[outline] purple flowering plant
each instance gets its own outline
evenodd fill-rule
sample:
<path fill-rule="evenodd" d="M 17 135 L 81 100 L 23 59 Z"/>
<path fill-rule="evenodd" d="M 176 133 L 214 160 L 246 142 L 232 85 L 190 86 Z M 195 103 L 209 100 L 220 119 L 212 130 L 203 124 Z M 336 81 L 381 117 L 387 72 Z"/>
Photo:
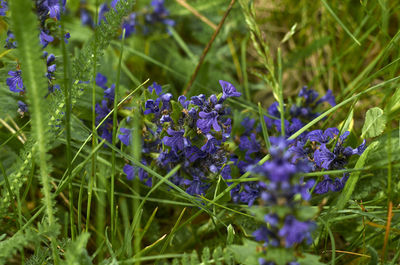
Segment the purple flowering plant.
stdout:
<path fill-rule="evenodd" d="M 249 40 L 256 42 L 255 49 L 249 49 L 241 31 L 226 30 L 215 23 L 220 16 L 232 27 L 236 23 L 253 23 L 252 12 L 244 12 L 244 16 L 226 17 L 213 7 L 224 4 L 211 1 L 182 1 L 148 0 L 135 4 L 130 0 L 78 1 L 35 0 L 31 2 L 33 19 L 22 26 L 10 18 L 17 9 L 11 0 L 0 0 L 0 20 L 4 23 L 1 62 L 5 94 L 3 102 L 12 101 L 13 117 L 0 117 L 2 146 L 0 176 L 0 221 L 5 230 L 0 235 L 0 265 L 5 261 L 35 263 L 43 251 L 47 263 L 74 264 L 77 259 L 83 264 L 129 263 L 152 264 L 202 264 L 322 265 L 329 262 L 339 264 L 372 263 L 380 259 L 373 250 L 383 248 L 380 263 L 395 264 L 397 255 L 398 198 L 400 187 L 396 182 L 399 168 L 398 130 L 393 130 L 394 120 L 398 118 L 400 93 L 387 94 L 385 110 L 375 107 L 366 112 L 361 137 L 357 137 L 362 97 L 374 89 L 377 95 L 393 88 L 376 89 L 395 81 L 397 77 L 362 91 L 370 77 L 366 71 L 354 70 L 368 76 L 344 92 L 334 85 L 324 91 L 323 72 L 312 81 L 288 80 L 286 70 L 297 60 L 296 56 L 284 58 L 293 44 L 301 46 L 297 39 L 286 46 L 287 36 L 278 42 L 283 52 L 269 58 L 269 48 L 262 45 L 263 35 L 252 24 Z M 35 61 L 31 63 L 20 49 L 30 49 L 19 29 L 37 24 Z M 199 24 L 185 25 L 175 21 L 194 21 L 208 25 L 217 38 L 212 48 Z M 306 86 L 294 91 L 294 83 L 309 83 L 316 89 Z M 261 85 L 248 73 L 254 73 L 266 82 Z M 321 52 L 329 54 L 331 46 L 325 43 Z M 65 28 L 78 33 L 73 40 Z M 347 114 L 345 104 L 354 103 Z M 325 7 L 338 8 L 332 3 L 324 3 Z M 187 74 L 195 68 L 190 83 Z M 28 0 L 15 0 L 28 6 Z M 201 262 L 196 254 L 202 248 Z M 239 12 L 239 7 L 233 6 L 232 12 Z M 148 76 L 153 81 L 141 83 Z M 93 18 L 97 9 L 98 24 Z M 36 77 L 44 82 L 31 82 Z M 194 250 L 191 256 L 184 254 Z"/>

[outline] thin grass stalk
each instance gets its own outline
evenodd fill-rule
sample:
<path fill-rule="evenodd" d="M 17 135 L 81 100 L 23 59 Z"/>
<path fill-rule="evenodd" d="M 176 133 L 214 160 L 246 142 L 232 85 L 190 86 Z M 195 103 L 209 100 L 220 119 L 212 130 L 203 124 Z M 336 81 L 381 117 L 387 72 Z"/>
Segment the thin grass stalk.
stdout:
<path fill-rule="evenodd" d="M 96 100 L 96 80 L 95 82 L 97 71 L 97 48 L 93 52 L 93 64 L 92 83 L 93 81 L 92 88 L 92 133 L 93 131 L 92 140 L 92 150 L 96 149 L 97 142 L 96 123 L 96 114 L 95 110 Z M 96 175 L 96 154 L 94 154 L 92 158 L 91 167 L 91 173 L 89 183 L 88 200 L 87 204 L 86 223 L 85 231 L 88 232 L 90 220 L 91 208 L 91 204 L 93 188 L 94 183 Z M 96 6 L 95 21 L 96 25 L 98 25 L 99 0 L 96 0 Z"/>
<path fill-rule="evenodd" d="M 125 30 L 124 28 L 122 35 L 119 59 L 117 73 L 115 90 L 114 97 L 114 102 L 113 123 L 112 142 L 115 147 L 116 144 L 117 128 L 118 126 L 117 121 L 119 93 L 120 81 L 121 70 L 123 54 L 125 38 Z M 116 169 L 115 168 L 116 159 L 115 154 L 115 150 L 112 150 L 111 159 L 112 166 L 111 181 L 110 203 L 111 219 L 111 242 L 114 243 L 115 235 L 115 229 L 114 222 L 115 214 L 114 195 L 115 197 L 114 190 Z"/>

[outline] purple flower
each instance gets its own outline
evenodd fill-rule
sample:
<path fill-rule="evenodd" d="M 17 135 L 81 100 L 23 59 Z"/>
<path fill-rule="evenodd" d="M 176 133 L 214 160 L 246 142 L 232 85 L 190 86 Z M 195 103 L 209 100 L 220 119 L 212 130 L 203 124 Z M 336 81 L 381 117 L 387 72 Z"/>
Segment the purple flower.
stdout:
<path fill-rule="evenodd" d="M 0 16 L 6 16 L 6 12 L 8 9 L 8 5 L 6 1 L 5 0 L 1 0 L 0 3 Z"/>
<path fill-rule="evenodd" d="M 95 80 L 97 86 L 98 86 L 104 89 L 104 90 L 107 89 L 107 77 L 101 74 L 102 73 L 97 73 Z"/>
<path fill-rule="evenodd" d="M 230 97 L 240 97 L 241 95 L 241 93 L 236 91 L 236 88 L 230 83 L 226 81 L 220 80 L 219 81 L 219 82 L 222 88 L 223 92 L 223 94 L 221 98 L 221 101 L 223 101 Z"/>
<path fill-rule="evenodd" d="M 330 164 L 335 160 L 336 156 L 336 155 L 326 148 L 325 144 L 321 144 L 320 148 L 315 151 L 314 154 L 314 160 L 318 166 L 327 169 L 329 169 Z"/>
<path fill-rule="evenodd" d="M 125 29 L 125 37 L 128 37 L 134 33 L 135 33 L 136 27 L 136 13 L 131 13 L 128 18 L 124 20 L 122 25 L 122 29 Z"/>
<path fill-rule="evenodd" d="M 264 216 L 264 218 L 265 222 L 270 224 L 271 226 L 276 227 L 279 223 L 279 219 L 277 215 L 275 214 L 268 214 Z"/>
<path fill-rule="evenodd" d="M 145 108 L 146 110 L 144 112 L 145 115 L 152 113 L 158 113 L 160 111 L 159 106 L 160 100 L 158 99 L 155 101 L 151 99 L 148 99 L 145 104 Z"/>
<path fill-rule="evenodd" d="M 160 119 L 160 123 L 162 123 L 162 124 L 167 122 L 171 122 L 173 121 L 170 116 L 171 115 L 165 114 L 167 115 L 162 115 L 162 117 Z"/>
<path fill-rule="evenodd" d="M 107 105 L 107 101 L 106 100 L 102 100 L 101 105 L 97 104 L 95 106 L 95 110 L 96 114 L 99 114 L 96 117 L 96 124 L 100 123 L 101 120 L 107 116 L 110 111 L 110 110 Z"/>
<path fill-rule="evenodd" d="M 313 228 L 314 228 L 314 224 L 311 222 L 302 222 L 297 220 L 294 216 L 290 215 L 285 218 L 284 226 L 280 229 L 280 230 L 278 234 L 280 237 L 284 237 L 285 238 L 286 246 L 287 248 L 291 247 L 295 244 L 301 243 L 305 239 L 307 244 L 311 244 L 312 243 L 312 239 L 310 233 Z"/>
<path fill-rule="evenodd" d="M 115 9 L 117 4 L 120 0 L 112 0 L 111 4 L 110 5 L 111 7 Z"/>
<path fill-rule="evenodd" d="M 318 98 L 319 94 L 315 90 L 311 89 L 307 89 L 307 86 L 303 86 L 299 93 L 299 97 L 303 97 L 305 100 L 305 104 L 307 105 L 311 104 Z"/>
<path fill-rule="evenodd" d="M 11 31 L 7 31 L 7 34 L 6 43 L 4 47 L 4 48 L 9 49 L 15 49 L 17 46 L 17 42 L 15 40 L 15 36 Z"/>
<path fill-rule="evenodd" d="M 180 104 L 181 104 L 183 108 L 187 109 L 189 104 L 190 104 L 190 101 L 186 100 L 187 99 L 186 96 L 182 95 L 178 97 L 178 102 L 180 102 Z"/>
<path fill-rule="evenodd" d="M 145 183 L 146 185 L 151 187 L 152 185 L 152 180 L 153 179 L 149 178 L 148 173 L 141 168 L 140 168 L 136 166 L 132 166 L 128 164 L 126 164 L 123 168 L 123 172 L 127 175 L 127 179 L 129 180 L 133 180 L 134 179 L 136 175 L 138 175 L 140 180 L 142 181 L 146 181 Z M 145 161 L 142 161 L 142 163 L 146 165 Z"/>
<path fill-rule="evenodd" d="M 332 90 L 328 90 L 326 94 L 317 101 L 317 104 L 324 102 L 328 102 L 331 106 L 335 106 L 336 104 L 335 98 L 333 94 Z"/>
<path fill-rule="evenodd" d="M 28 112 L 28 107 L 24 102 L 20 101 L 18 101 L 18 113 L 20 113 L 22 115 L 27 112 Z"/>
<path fill-rule="evenodd" d="M 199 177 L 195 176 L 193 176 L 193 180 L 191 181 L 186 181 L 186 183 L 190 183 L 188 188 L 186 190 L 187 193 L 193 196 L 194 195 L 200 195 L 204 193 L 207 187 L 208 186 L 204 184 Z"/>
<path fill-rule="evenodd" d="M 250 136 L 250 140 L 248 136 L 244 136 L 240 137 L 240 141 L 239 148 L 242 150 L 247 150 L 246 152 L 246 156 L 248 156 L 253 153 L 258 152 L 259 152 L 261 148 L 259 143 L 257 142 L 256 137 L 254 133 L 253 132 Z"/>
<path fill-rule="evenodd" d="M 245 131 L 243 134 L 244 135 L 248 135 L 252 129 L 253 129 L 255 124 L 255 120 L 248 117 L 246 117 L 242 120 L 241 125 L 244 127 Z"/>
<path fill-rule="evenodd" d="M 219 124 L 217 119 L 219 115 L 218 114 L 216 111 L 212 111 L 208 113 L 201 111 L 199 114 L 199 115 L 201 119 L 198 119 L 197 122 L 197 127 L 204 133 L 208 133 L 210 130 L 212 126 L 215 131 L 221 131 L 221 128 Z"/>
<path fill-rule="evenodd" d="M 131 130 L 130 130 L 126 128 L 120 128 L 121 135 L 120 133 L 118 136 L 118 137 L 122 143 L 126 145 L 127 146 L 129 146 L 131 137 Z"/>
<path fill-rule="evenodd" d="M 114 101 L 115 91 L 115 84 L 112 84 L 109 89 L 108 87 L 104 92 L 104 98 L 108 99 L 111 103 L 112 102 Z"/>
<path fill-rule="evenodd" d="M 334 128 L 329 128 L 324 131 L 324 132 L 321 130 L 316 130 L 312 131 L 307 134 L 307 139 L 309 139 L 311 141 L 315 141 L 322 144 L 323 143 L 327 143 L 337 135 L 339 134 L 339 130 L 337 128 L 333 127 Z"/>
<path fill-rule="evenodd" d="M 40 42 L 43 46 L 44 49 L 48 44 L 49 43 L 54 41 L 54 37 L 53 37 L 45 32 L 46 31 L 41 30 L 40 37 L 39 35 L 40 39 Z"/>
<path fill-rule="evenodd" d="M 169 135 L 172 135 L 169 137 L 167 136 L 163 137 L 163 143 L 168 146 L 171 147 L 172 150 L 176 152 L 184 149 L 185 144 L 184 137 L 184 130 L 177 131 L 171 130 L 173 129 L 168 129 L 167 131 Z"/>
<path fill-rule="evenodd" d="M 204 103 L 206 98 L 204 94 L 199 94 L 201 95 L 191 97 L 191 104 L 197 105 L 197 106 L 201 107 L 206 103 Z"/>
<path fill-rule="evenodd" d="M 324 194 L 332 190 L 333 186 L 334 185 L 332 180 L 329 176 L 325 175 L 323 180 L 317 184 L 314 190 L 315 193 L 318 194 Z"/>
<path fill-rule="evenodd" d="M 60 6 L 59 0 L 45 0 L 44 2 L 44 6 L 48 9 L 50 18 L 57 18 L 59 21 L 60 17 L 61 9 L 64 9 L 65 8 L 66 0 L 63 0 L 62 3 L 62 8 Z"/>
<path fill-rule="evenodd" d="M 111 143 L 112 141 L 112 131 L 108 128 L 113 125 L 112 124 L 109 119 L 98 129 L 102 132 L 100 136 L 100 137 L 107 140 L 107 141 Z"/>
<path fill-rule="evenodd" d="M 109 9 L 107 5 L 108 4 L 102 4 L 99 9 L 98 21 L 99 25 L 103 19 L 106 23 L 105 13 L 109 11 Z"/>
<path fill-rule="evenodd" d="M 200 158 L 204 158 L 206 155 L 206 153 L 200 150 L 198 147 L 194 146 L 189 146 L 189 147 L 185 149 L 185 155 L 186 157 L 191 163 L 196 161 L 196 160 Z"/>
<path fill-rule="evenodd" d="M 261 226 L 261 227 L 254 232 L 253 231 L 253 236 L 254 236 L 256 241 L 261 241 L 269 243 L 269 239 L 270 231 L 265 226 Z"/>
<path fill-rule="evenodd" d="M 207 134 L 207 140 L 206 144 L 201 147 L 201 151 L 211 154 L 215 153 L 217 149 L 217 145 L 219 144 L 218 140 L 214 138 L 211 134 Z"/>
<path fill-rule="evenodd" d="M 149 85 L 148 90 L 151 94 L 153 91 L 153 89 L 156 93 L 156 94 L 160 96 L 162 92 L 162 86 L 160 85 L 155 82 L 150 86 Z"/>
<path fill-rule="evenodd" d="M 69 32 L 67 32 L 64 36 L 64 41 L 67 45 L 69 42 L 69 40 L 71 36 Z"/>
<path fill-rule="evenodd" d="M 12 77 L 6 79 L 6 83 L 9 87 L 10 91 L 15 92 L 22 92 L 25 90 L 22 79 L 20 70 L 16 70 L 18 71 L 10 71 L 9 70 L 8 75 Z"/>
<path fill-rule="evenodd" d="M 80 12 L 80 16 L 82 24 L 85 25 L 93 26 L 94 24 L 90 14 L 86 9 L 81 9 Z"/>

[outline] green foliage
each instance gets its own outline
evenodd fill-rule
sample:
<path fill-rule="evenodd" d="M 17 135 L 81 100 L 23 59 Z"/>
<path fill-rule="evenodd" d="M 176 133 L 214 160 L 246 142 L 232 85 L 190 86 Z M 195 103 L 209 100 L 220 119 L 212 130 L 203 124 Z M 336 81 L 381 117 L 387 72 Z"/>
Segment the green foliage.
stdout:
<path fill-rule="evenodd" d="M 216 265 L 225 264 L 227 265 L 234 264 L 233 262 L 232 253 L 227 249 L 222 250 L 221 247 L 214 248 L 212 256 L 209 247 L 205 247 L 202 251 L 200 258 L 197 252 L 193 251 L 190 255 L 185 253 L 181 259 L 174 259 L 171 264 L 184 265 L 210 265 L 214 264 Z"/>
<path fill-rule="evenodd" d="M 92 264 L 92 261 L 86 249 L 86 246 L 89 239 L 90 234 L 88 233 L 82 233 L 77 237 L 75 241 L 69 243 L 66 249 L 65 255 L 65 261 L 63 261 L 63 264 L 68 265 L 88 265 Z"/>
<path fill-rule="evenodd" d="M 37 162 L 40 166 L 40 179 L 43 187 L 42 190 L 44 195 L 43 202 L 46 208 L 46 214 L 49 226 L 56 224 L 53 195 L 51 192 L 50 177 L 51 168 L 50 157 L 47 153 L 49 146 L 49 112 L 48 105 L 46 102 L 45 97 L 48 92 L 46 77 L 42 74 L 46 72 L 45 64 L 40 60 L 42 53 L 37 37 L 39 36 L 39 25 L 37 16 L 33 11 L 32 1 L 28 0 L 17 0 L 11 2 L 10 9 L 13 13 L 11 20 L 14 33 L 18 42 L 17 52 L 19 57 L 23 80 L 27 91 L 27 95 L 31 116 L 31 134 L 35 142 L 33 155 L 37 158 Z M 55 240 L 53 236 L 52 241 L 53 253 L 55 259 L 56 257 Z"/>
<path fill-rule="evenodd" d="M 297 262 L 298 261 L 300 265 L 322 265 L 326 263 L 324 263 L 320 262 L 320 257 L 312 254 L 306 253 L 301 254 L 304 256 L 297 258 Z"/>
<path fill-rule="evenodd" d="M 384 131 L 386 124 L 386 115 L 385 115 L 383 110 L 378 107 L 374 107 L 374 108 L 369 109 L 366 114 L 364 125 L 362 129 L 362 133 L 361 138 L 366 137 L 370 138 L 378 136 Z"/>
<path fill-rule="evenodd" d="M 228 248 L 233 254 L 235 259 L 239 264 L 250 265 L 258 265 L 258 262 L 256 250 L 258 243 L 255 242 L 250 240 L 244 239 L 242 245 L 232 245 L 228 246 Z"/>
<path fill-rule="evenodd" d="M 33 241 L 38 239 L 35 232 L 30 230 L 28 230 L 24 232 L 20 231 L 16 233 L 11 237 L 4 240 L 4 239 L 6 235 L 4 234 L 0 236 L 1 241 L 0 242 L 0 264 L 7 264 L 8 259 L 12 257 L 14 255 L 20 250 Z"/>

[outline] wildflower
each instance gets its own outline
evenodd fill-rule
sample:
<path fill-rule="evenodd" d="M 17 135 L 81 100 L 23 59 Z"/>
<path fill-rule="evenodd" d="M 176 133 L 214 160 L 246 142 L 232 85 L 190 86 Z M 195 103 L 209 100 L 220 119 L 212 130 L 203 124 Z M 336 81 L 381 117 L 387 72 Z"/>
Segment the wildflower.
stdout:
<path fill-rule="evenodd" d="M 114 102 L 115 92 L 115 84 L 112 84 L 110 87 L 104 90 L 104 98 L 109 100 L 109 102 Z"/>
<path fill-rule="evenodd" d="M 153 89 L 156 93 L 156 94 L 160 96 L 162 92 L 162 86 L 160 85 L 155 82 L 150 86 L 149 85 L 148 90 L 151 94 L 153 91 Z"/>
<path fill-rule="evenodd" d="M 15 40 L 15 36 L 11 31 L 7 31 L 7 34 L 6 43 L 4 47 L 4 48 L 9 49 L 15 49 L 17 46 L 17 42 Z"/>
<path fill-rule="evenodd" d="M 101 105 L 97 104 L 95 106 L 95 110 L 96 114 L 99 114 L 96 117 L 96 124 L 101 123 L 99 122 L 109 114 L 110 110 L 107 105 L 107 101 L 106 100 L 102 100 Z"/>
<path fill-rule="evenodd" d="M 105 13 L 109 11 L 109 9 L 107 5 L 108 4 L 102 4 L 99 8 L 98 23 L 99 25 L 103 19 L 104 21 L 105 22 L 106 22 Z"/>
<path fill-rule="evenodd" d="M 212 154 L 216 152 L 218 144 L 218 140 L 214 138 L 211 134 L 207 134 L 207 143 L 201 147 L 201 151 Z"/>
<path fill-rule="evenodd" d="M 136 29 L 136 23 L 137 25 L 136 18 L 137 17 L 136 13 L 131 13 L 128 17 L 128 18 L 124 20 L 122 25 L 122 29 L 125 29 L 125 37 L 128 37 L 134 33 L 135 33 Z"/>
<path fill-rule="evenodd" d="M 223 94 L 221 98 L 221 101 L 223 101 L 228 98 L 231 97 L 237 97 L 241 96 L 241 93 L 236 91 L 236 88 L 230 83 L 226 81 L 220 80 L 219 81 L 219 82 L 223 90 Z"/>
<path fill-rule="evenodd" d="M 126 128 L 120 128 L 121 135 L 120 133 L 118 136 L 118 137 L 121 141 L 121 142 L 127 146 L 129 146 L 131 137 L 131 130 L 130 130 Z"/>
<path fill-rule="evenodd" d="M 184 149 L 184 130 L 177 131 L 171 130 L 173 129 L 168 129 L 167 131 L 170 136 L 172 137 L 166 136 L 163 138 L 163 143 L 168 146 L 171 147 L 172 150 L 176 152 Z"/>
<path fill-rule="evenodd" d="M 321 130 L 316 130 L 312 131 L 307 134 L 307 138 L 311 141 L 314 141 L 322 144 L 323 143 L 327 143 L 337 135 L 339 134 L 339 130 L 337 128 L 333 127 L 334 128 L 329 128 L 324 131 L 324 132 Z"/>
<path fill-rule="evenodd" d="M 28 112 L 28 107 L 24 102 L 20 101 L 18 101 L 18 113 L 22 116 L 24 116 L 25 113 Z"/>
<path fill-rule="evenodd" d="M 64 41 L 67 45 L 69 42 L 69 40 L 71 36 L 69 32 L 67 32 L 64 36 Z"/>
<path fill-rule="evenodd" d="M 331 106 L 335 106 L 336 104 L 335 98 L 333 94 L 332 90 L 328 90 L 326 94 L 317 101 L 317 104 L 324 102 L 328 102 Z"/>
<path fill-rule="evenodd" d="M 45 0 L 44 3 L 44 5 L 48 10 L 50 18 L 55 18 L 59 20 L 62 9 L 65 9 L 66 0 L 63 0 L 62 3 L 62 7 L 60 7 L 60 1 L 58 0 Z"/>
<path fill-rule="evenodd" d="M 80 16 L 82 25 L 86 25 L 93 26 L 94 24 L 90 14 L 86 9 L 81 9 L 80 12 Z"/>
<path fill-rule="evenodd" d="M 221 131 L 221 127 L 218 123 L 217 117 L 218 119 L 218 114 L 216 111 L 212 111 L 209 113 L 207 113 L 203 111 L 202 110 L 199 114 L 200 118 L 202 118 L 197 121 L 197 127 L 204 133 L 208 133 L 210 130 L 212 126 L 215 131 Z"/>
<path fill-rule="evenodd" d="M 123 168 L 123 172 L 127 175 L 127 179 L 129 180 L 133 180 L 135 177 L 137 175 L 141 181 L 145 181 L 145 183 L 146 185 L 151 187 L 152 185 L 152 178 L 148 176 L 148 174 L 145 170 L 141 168 L 136 166 L 132 166 L 128 164 L 126 164 Z M 146 162 L 142 160 L 142 164 L 145 164 L 146 166 Z"/>
<path fill-rule="evenodd" d="M 244 136 L 240 137 L 240 141 L 239 148 L 242 150 L 247 150 L 246 153 L 246 157 L 253 153 L 258 152 L 259 152 L 261 148 L 259 143 L 257 142 L 256 137 L 254 133 L 253 132 L 250 136 L 250 140 L 248 136 Z"/>
<path fill-rule="evenodd" d="M 0 3 L 0 16 L 6 16 L 6 12 L 8 9 L 8 5 L 6 1 L 7 0 L 1 0 Z"/>
<path fill-rule="evenodd" d="M 307 244 L 311 244 L 312 240 L 310 232 L 314 227 L 314 224 L 311 222 L 302 222 L 297 220 L 294 216 L 290 215 L 288 215 L 285 219 L 284 225 L 280 230 L 278 235 L 285 238 L 286 247 L 290 247 L 296 244 L 303 242 L 303 240 L 306 240 Z"/>
<path fill-rule="evenodd" d="M 325 175 L 324 178 L 324 180 L 318 183 L 315 188 L 314 191 L 316 194 L 323 194 L 328 192 L 332 190 L 333 184 L 334 186 L 333 182 L 329 176 Z"/>
<path fill-rule="evenodd" d="M 10 71 L 9 70 L 8 75 L 12 77 L 6 79 L 6 83 L 9 87 L 10 91 L 15 92 L 24 92 L 25 90 L 22 79 L 20 70 L 16 70 L 18 71 Z"/>
<path fill-rule="evenodd" d="M 107 81 L 107 77 L 101 74 L 102 73 L 97 73 L 95 80 L 97 86 L 98 86 L 104 89 L 107 89 L 107 84 L 106 86 Z"/>
<path fill-rule="evenodd" d="M 154 114 L 160 112 L 159 105 L 160 100 L 158 99 L 155 101 L 151 99 L 150 99 L 146 101 L 145 105 L 145 109 L 144 114 L 146 115 L 152 113 Z"/>
<path fill-rule="evenodd" d="M 40 37 L 40 42 L 43 46 L 43 48 L 47 47 L 48 43 L 52 42 L 54 41 L 54 37 L 53 37 L 45 32 L 46 31 L 41 30 Z"/>
<path fill-rule="evenodd" d="M 314 154 L 314 159 L 317 165 L 325 169 L 329 169 L 330 164 L 335 160 L 336 156 L 336 155 L 329 150 L 327 148 L 325 144 L 321 144 L 320 148 L 315 151 Z"/>

